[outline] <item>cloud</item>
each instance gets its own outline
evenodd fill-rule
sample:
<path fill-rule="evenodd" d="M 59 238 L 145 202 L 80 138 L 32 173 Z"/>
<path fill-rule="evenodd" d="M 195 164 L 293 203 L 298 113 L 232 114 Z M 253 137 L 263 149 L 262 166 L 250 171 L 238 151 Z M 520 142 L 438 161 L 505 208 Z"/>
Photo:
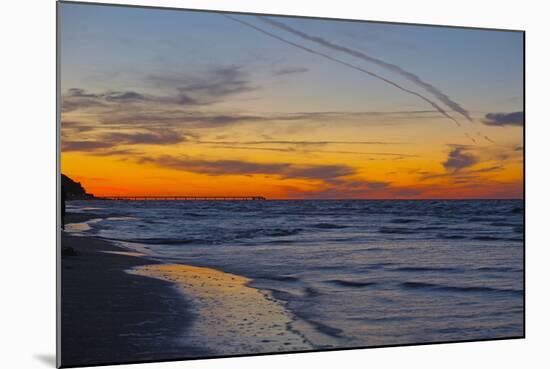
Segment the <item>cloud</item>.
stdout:
<path fill-rule="evenodd" d="M 138 151 L 131 149 L 109 149 L 111 150 L 106 150 L 96 151 L 92 153 L 95 156 L 117 156 L 128 157 L 138 155 L 139 153 Z"/>
<path fill-rule="evenodd" d="M 201 143 L 229 145 L 262 145 L 281 144 L 286 145 L 309 146 L 319 146 L 344 144 L 347 145 L 399 145 L 405 143 L 397 142 L 375 141 L 308 141 L 286 140 L 264 140 L 262 141 L 201 141 Z"/>
<path fill-rule="evenodd" d="M 61 127 L 64 131 L 68 131 L 67 130 L 79 133 L 91 131 L 95 129 L 95 127 L 91 125 L 84 123 L 76 121 L 62 121 L 61 123 Z"/>
<path fill-rule="evenodd" d="M 461 124 L 436 103 L 422 94 L 416 92 L 406 88 L 389 79 L 370 71 L 326 54 L 288 40 L 273 33 L 265 30 L 250 23 L 243 20 L 238 19 L 227 14 L 221 14 L 225 17 L 262 33 L 270 37 L 307 52 L 321 57 L 368 75 L 386 83 L 402 91 L 415 96 L 421 99 L 429 104 L 447 118 L 459 125 Z"/>
<path fill-rule="evenodd" d="M 443 165 L 447 171 L 459 171 L 463 169 L 474 165 L 478 162 L 478 158 L 471 154 L 466 152 L 465 151 L 464 147 L 455 147 L 449 152 L 447 160 L 443 164 Z"/>
<path fill-rule="evenodd" d="M 209 105 L 217 103 L 229 96 L 255 90 L 249 81 L 248 76 L 241 66 L 225 66 L 208 70 L 204 73 L 191 76 L 176 74 L 151 75 L 146 78 L 148 82 L 158 87 L 172 91 L 172 93 L 162 95 L 148 94 L 130 90 L 122 91 L 107 91 L 99 93 L 90 92 L 80 88 L 70 88 L 62 97 L 62 112 L 68 112 L 80 109 L 97 108 L 120 109 L 129 104 L 136 106 L 147 104 L 153 105 L 164 104 L 179 106 L 194 106 Z"/>
<path fill-rule="evenodd" d="M 467 172 L 468 174 L 485 173 L 498 171 L 503 169 L 503 167 L 501 166 L 492 166 L 490 167 L 486 167 L 473 170 L 470 170 Z"/>
<path fill-rule="evenodd" d="M 304 73 L 308 71 L 310 69 L 303 67 L 285 67 L 287 68 L 282 68 L 274 71 L 272 74 L 275 76 L 280 76 L 284 75 L 295 74 Z"/>
<path fill-rule="evenodd" d="M 385 146 L 386 145 L 402 145 L 407 143 L 401 142 L 369 141 L 310 141 L 288 140 L 271 140 L 249 141 L 209 141 L 197 140 L 193 143 L 200 144 L 206 144 L 213 148 L 217 148 L 235 150 L 269 151 L 290 153 L 291 152 L 297 152 L 307 154 L 334 154 L 357 155 L 379 157 L 387 157 L 395 160 L 413 157 L 417 157 L 417 155 L 400 152 L 359 151 L 339 150 L 333 150 L 321 149 L 327 146 L 340 145 L 368 146 L 377 145 Z"/>
<path fill-rule="evenodd" d="M 89 108 L 96 107 L 102 107 L 106 105 L 102 102 L 100 97 L 94 94 L 89 94 L 81 89 L 73 88 L 68 90 L 68 91 L 65 95 L 61 97 L 61 108 L 62 112 L 68 112 L 76 110 Z"/>
<path fill-rule="evenodd" d="M 101 149 L 112 148 L 113 144 L 109 142 L 95 141 L 88 141 L 84 140 L 82 141 L 63 141 L 61 146 L 63 152 L 76 151 L 87 152 L 96 151 Z"/>
<path fill-rule="evenodd" d="M 115 126 L 149 127 L 153 126 L 162 127 L 184 126 L 190 128 L 213 128 L 241 124 L 267 122 L 265 123 L 307 122 L 317 124 L 321 122 L 344 121 L 364 124 L 366 119 L 380 117 L 381 119 L 386 117 L 395 118 L 390 122 L 384 124 L 393 124 L 399 119 L 406 119 L 420 116 L 426 119 L 435 111 L 421 111 L 353 112 L 325 112 L 267 113 L 261 115 L 226 112 L 204 112 L 196 110 L 177 108 L 155 104 L 148 106 L 141 106 L 123 107 L 96 113 L 99 121 L 103 124 Z M 377 122 L 373 124 L 381 124 Z"/>
<path fill-rule="evenodd" d="M 333 183 L 328 183 L 324 189 L 305 192 L 299 189 L 289 189 L 286 191 L 291 198 L 333 199 L 368 198 L 392 199 L 401 198 L 408 198 L 421 196 L 425 191 L 433 189 L 435 186 L 427 186 L 423 188 L 400 187 L 390 182 L 384 181 L 356 180 L 347 180 L 340 181 Z"/>
<path fill-rule="evenodd" d="M 524 126 L 524 111 L 518 111 L 518 112 L 506 113 L 490 113 L 486 114 L 485 119 L 481 121 L 486 125 L 491 126 L 501 126 L 499 127 L 508 126 Z"/>
<path fill-rule="evenodd" d="M 460 114 L 470 121 L 473 121 L 468 111 L 459 104 L 451 99 L 449 96 L 433 85 L 423 80 L 417 75 L 408 71 L 397 65 L 366 54 L 363 52 L 334 43 L 320 37 L 310 35 L 271 18 L 261 16 L 257 16 L 258 19 L 266 23 L 309 41 L 333 50 L 341 52 L 358 58 L 364 61 L 372 63 L 378 66 L 402 76 L 417 85 L 421 87 L 433 95 L 444 104 L 452 110 Z"/>
<path fill-rule="evenodd" d="M 83 89 L 79 88 L 70 88 L 69 90 L 68 88 L 67 96 L 75 97 L 90 98 L 98 98 L 101 96 L 99 95 L 87 92 Z"/>
<path fill-rule="evenodd" d="M 355 181 L 347 181 L 341 184 L 343 185 L 343 186 L 351 188 L 360 189 L 379 190 L 388 188 L 391 184 L 390 182 L 384 181 L 376 181 L 362 180 L 359 180 Z"/>
<path fill-rule="evenodd" d="M 91 93 L 79 88 L 71 88 L 61 97 L 62 112 L 71 112 L 77 110 L 92 108 L 107 108 L 111 109 L 124 104 L 150 102 L 169 102 L 167 98 L 150 95 L 144 95 L 134 91 L 109 91 L 102 93 Z"/>
<path fill-rule="evenodd" d="M 137 144 L 156 145 L 165 145 L 176 144 L 185 141 L 186 137 L 179 132 L 167 130 L 163 130 L 158 132 L 136 132 L 130 133 L 114 132 L 103 135 L 101 139 L 105 142 L 110 142 L 114 144 L 113 146 L 118 145 L 133 145 Z"/>
<path fill-rule="evenodd" d="M 420 170 L 410 171 L 409 173 L 418 175 L 420 180 L 445 179 L 457 184 L 462 183 L 474 184 L 475 183 L 486 184 L 495 173 L 505 170 L 508 167 L 506 161 L 521 159 L 521 155 L 515 150 L 515 146 L 508 147 L 504 146 L 495 147 L 495 145 L 483 146 L 449 144 L 450 151 L 448 152 L 446 160 L 442 164 L 445 169 L 443 172 L 435 172 Z"/>
<path fill-rule="evenodd" d="M 177 131 L 167 130 L 157 131 L 149 130 L 151 131 L 131 132 L 111 132 L 102 134 L 93 140 L 62 140 L 62 151 L 67 152 L 71 151 L 92 152 L 97 153 L 97 155 L 106 155 L 105 149 L 109 149 L 125 145 L 168 145 L 180 143 L 186 140 L 186 136 Z M 120 149 L 115 151 L 110 151 L 111 154 L 128 154 L 132 152 Z"/>
<path fill-rule="evenodd" d="M 355 169 L 345 165 L 306 165 L 287 163 L 260 163 L 236 160 L 200 160 L 187 157 L 177 157 L 165 155 L 156 158 L 144 157 L 139 160 L 143 163 L 151 163 L 156 165 L 173 169 L 215 176 L 222 175 L 274 175 L 282 178 L 307 179 L 331 182 L 356 173 Z"/>
<path fill-rule="evenodd" d="M 398 160 L 413 157 L 418 157 L 418 155 L 403 153 L 379 152 L 366 152 L 356 151 L 334 150 L 320 150 L 310 146 L 284 147 L 247 146 L 237 145 L 239 144 L 226 145 L 210 144 L 211 147 L 215 148 L 235 150 L 262 151 L 282 152 L 286 153 L 295 152 L 306 154 L 333 154 L 356 155 L 391 158 L 393 160 Z M 197 141 L 194 143 L 206 143 L 203 141 Z M 370 158 L 366 160 L 373 160 L 375 159 Z M 377 160 L 387 160 L 378 158 Z"/>
<path fill-rule="evenodd" d="M 465 132 L 464 135 L 467 138 L 472 142 L 475 144 L 477 144 L 477 142 L 472 136 Z"/>
<path fill-rule="evenodd" d="M 119 102 L 135 102 L 144 101 L 149 99 L 145 95 L 132 91 L 128 91 L 120 92 L 116 91 L 108 92 L 102 96 L 108 101 Z"/>
<path fill-rule="evenodd" d="M 178 91 L 180 97 L 198 104 L 212 104 L 218 102 L 221 98 L 255 90 L 257 88 L 252 86 L 247 74 L 244 70 L 242 66 L 226 66 L 211 69 L 200 75 L 189 76 L 185 75 L 170 74 L 151 75 L 146 79 L 157 87 L 168 88 L 172 88 Z"/>

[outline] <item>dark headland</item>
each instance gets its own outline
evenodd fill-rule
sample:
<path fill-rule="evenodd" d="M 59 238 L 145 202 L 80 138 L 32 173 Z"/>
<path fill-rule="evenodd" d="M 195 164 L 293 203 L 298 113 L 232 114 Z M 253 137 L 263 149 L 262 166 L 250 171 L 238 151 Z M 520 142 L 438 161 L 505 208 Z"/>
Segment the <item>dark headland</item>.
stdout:
<path fill-rule="evenodd" d="M 70 178 L 65 174 L 61 174 L 61 188 L 65 195 L 67 200 L 80 200 L 95 199 L 94 195 L 87 192 L 80 182 L 77 182 Z"/>

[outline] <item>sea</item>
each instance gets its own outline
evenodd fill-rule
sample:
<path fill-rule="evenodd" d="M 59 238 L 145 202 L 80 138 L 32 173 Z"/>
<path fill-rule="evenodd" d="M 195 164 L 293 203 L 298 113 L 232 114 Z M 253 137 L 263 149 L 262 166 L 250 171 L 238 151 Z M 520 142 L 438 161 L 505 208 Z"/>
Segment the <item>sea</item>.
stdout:
<path fill-rule="evenodd" d="M 67 211 L 94 215 L 92 220 L 68 229 L 80 235 L 105 238 L 166 264 L 178 263 L 212 268 L 250 278 L 249 286 L 270 293 L 297 319 L 314 328 L 319 335 L 312 335 L 314 347 L 362 347 L 520 337 L 524 332 L 524 200 L 334 200 L 200 201 L 124 201 L 90 200 L 68 202 Z"/>

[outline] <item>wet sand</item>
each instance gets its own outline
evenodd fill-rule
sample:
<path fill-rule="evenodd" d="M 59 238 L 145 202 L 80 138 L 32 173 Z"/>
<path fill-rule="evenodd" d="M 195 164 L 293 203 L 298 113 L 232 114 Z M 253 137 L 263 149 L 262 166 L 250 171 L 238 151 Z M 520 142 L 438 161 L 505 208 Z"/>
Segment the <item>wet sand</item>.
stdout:
<path fill-rule="evenodd" d="M 198 345 L 205 344 L 216 349 L 216 355 L 229 355 L 274 352 L 310 350 L 313 348 L 304 336 L 292 328 L 294 317 L 277 301 L 268 293 L 246 286 L 250 280 L 244 277 L 209 268 L 177 264 L 159 264 L 135 267 L 130 273 L 147 276 L 176 283 L 184 294 L 192 300 L 198 311 L 193 330 L 185 332 L 184 340 Z"/>
<path fill-rule="evenodd" d="M 62 256 L 62 287 L 61 362 L 63 367 L 74 366 L 155 360 L 164 360 L 208 356 L 213 354 L 203 347 L 193 347 L 179 338 L 190 329 L 195 316 L 191 302 L 169 282 L 137 275 L 127 274 L 125 270 L 138 266 L 155 262 L 144 258 L 124 254 L 125 250 L 103 240 L 89 237 L 79 237 L 62 234 L 62 246 L 71 246 L 78 255 Z M 75 221 L 86 220 L 79 217 Z"/>

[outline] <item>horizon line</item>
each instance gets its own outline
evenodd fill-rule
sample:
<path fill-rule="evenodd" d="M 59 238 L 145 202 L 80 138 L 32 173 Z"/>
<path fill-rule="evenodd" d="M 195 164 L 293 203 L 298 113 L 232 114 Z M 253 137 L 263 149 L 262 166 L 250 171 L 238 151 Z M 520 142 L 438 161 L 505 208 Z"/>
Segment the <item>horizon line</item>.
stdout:
<path fill-rule="evenodd" d="M 507 198 L 497 197 L 493 198 L 489 197 L 471 198 L 270 198 L 260 195 L 177 195 L 103 195 L 97 196 L 92 194 L 93 197 L 89 200 L 99 200 L 103 199 L 107 200 L 115 198 L 143 198 L 160 199 L 165 198 L 165 200 L 174 201 L 180 200 L 176 198 L 229 198 L 261 198 L 267 201 L 326 201 L 406 201 L 432 201 L 436 200 L 441 201 L 462 201 L 469 200 L 473 201 L 480 200 L 524 200 L 526 197 L 513 197 Z"/>

